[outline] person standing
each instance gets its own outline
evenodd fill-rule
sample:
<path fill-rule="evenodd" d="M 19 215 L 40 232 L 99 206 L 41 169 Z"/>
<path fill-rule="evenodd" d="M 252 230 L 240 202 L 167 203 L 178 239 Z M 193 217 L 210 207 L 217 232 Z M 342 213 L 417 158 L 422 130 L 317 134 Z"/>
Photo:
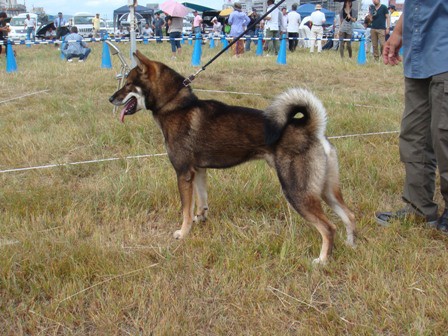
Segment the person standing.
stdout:
<path fill-rule="evenodd" d="M 78 30 L 76 26 L 72 26 L 70 32 L 64 39 L 65 43 L 62 51 L 68 62 L 72 62 L 75 57 L 79 58 L 79 62 L 84 62 L 87 58 L 91 51 L 91 50 L 83 40 L 82 36 L 78 34 Z"/>
<path fill-rule="evenodd" d="M 153 22 L 153 27 L 155 34 L 156 38 L 158 38 L 160 39 L 157 39 L 157 43 L 162 43 L 162 41 L 160 40 L 163 36 L 163 34 L 162 29 L 165 23 L 165 21 L 160 17 L 160 13 L 156 13 L 156 16 Z"/>
<path fill-rule="evenodd" d="M 371 17 L 371 28 L 370 32 L 373 49 L 374 60 L 379 61 L 380 52 L 379 51 L 379 43 L 381 47 L 381 55 L 385 41 L 386 34 L 390 34 L 390 16 L 388 10 L 386 6 L 380 3 L 380 0 L 372 0 L 373 4 L 369 8 L 369 14 Z"/>
<path fill-rule="evenodd" d="M 344 52 L 345 44 L 347 44 L 347 48 L 349 56 L 349 58 L 352 58 L 351 38 L 353 34 L 353 22 L 357 21 L 358 12 L 356 8 L 353 8 L 351 0 L 345 0 L 342 8 L 340 14 L 339 42 L 340 55 L 342 59 L 344 56 Z M 349 41 L 344 41 L 348 39 Z"/>
<path fill-rule="evenodd" d="M 168 31 L 171 45 L 172 53 L 172 59 L 176 59 L 177 55 L 181 56 L 181 45 L 180 40 L 182 36 L 183 22 L 183 18 L 181 17 L 170 17 L 167 22 L 168 26 L 169 26 Z"/>
<path fill-rule="evenodd" d="M 279 32 L 282 20 L 282 14 L 276 7 L 265 19 L 265 38 L 268 42 L 268 53 L 266 56 L 271 56 L 268 54 L 273 52 L 277 55 L 279 49 L 278 44 Z M 271 10 L 274 6 L 274 0 L 267 0 L 267 12 Z"/>
<path fill-rule="evenodd" d="M 99 38 L 100 36 L 100 22 L 101 24 L 100 14 L 97 13 L 95 17 L 92 19 L 93 29 L 93 37 L 95 38 Z"/>
<path fill-rule="evenodd" d="M 193 13 L 194 14 L 193 27 L 193 31 L 194 35 L 199 34 L 201 34 L 202 30 L 202 17 L 197 13 L 199 12 L 195 10 Z"/>
<path fill-rule="evenodd" d="M 252 27 L 251 30 L 248 31 L 246 36 L 245 47 L 245 51 L 250 51 L 250 46 L 252 42 L 252 38 L 256 37 L 256 27 L 252 25 L 257 21 L 258 17 L 257 12 L 252 10 L 247 14 L 250 20 L 248 27 Z M 253 41 L 256 43 L 256 40 Z"/>
<path fill-rule="evenodd" d="M 234 10 L 229 17 L 229 23 L 231 26 L 231 30 L 229 36 L 235 39 L 239 36 L 244 32 L 245 28 L 250 22 L 250 20 L 246 13 L 242 12 L 242 5 L 237 2 L 233 4 Z M 233 53 L 235 57 L 240 57 L 244 52 L 244 40 L 239 39 L 232 46 Z"/>
<path fill-rule="evenodd" d="M 33 40 L 34 42 L 35 38 L 36 22 L 34 18 L 31 18 L 29 14 L 28 15 L 27 13 L 26 18 L 24 21 L 24 27 L 26 31 L 26 40 Z"/>
<path fill-rule="evenodd" d="M 4 11 L 0 12 L 0 42 L 1 40 L 4 44 L 7 39 L 8 34 L 10 30 L 10 29 L 6 22 L 7 15 L 6 12 L 2 12 Z M 0 44 L 0 53 L 1 55 L 2 51 L 3 44 Z M 7 48 L 5 43 L 5 55 L 7 52 Z"/>
<path fill-rule="evenodd" d="M 311 32 L 312 36 L 315 40 L 311 41 L 311 43 L 310 52 L 313 53 L 314 51 L 315 44 L 317 43 L 317 49 L 318 53 L 321 53 L 322 49 L 323 26 L 326 20 L 325 15 L 321 10 L 322 10 L 322 6 L 318 3 L 315 7 L 315 11 L 311 13 L 311 19 L 312 25 Z"/>
<path fill-rule="evenodd" d="M 61 39 L 61 36 L 64 30 L 61 28 L 64 27 L 68 24 L 63 16 L 62 12 L 60 12 L 59 11 L 58 16 L 54 21 L 54 25 L 56 29 L 56 38 L 57 40 Z"/>
<path fill-rule="evenodd" d="M 289 41 L 289 50 L 293 53 L 296 49 L 298 44 L 299 30 L 300 25 L 301 21 L 301 17 L 297 10 L 298 5 L 299 4 L 296 3 L 292 4 L 292 9 L 287 15 L 287 29 Z"/>
<path fill-rule="evenodd" d="M 430 227 L 435 227 L 448 235 L 448 35 L 446 31 L 448 19 L 448 2 L 444 0 L 423 1 L 415 0 L 407 0 L 404 4 L 404 11 L 396 25 L 393 33 L 385 44 L 382 56 L 384 64 L 397 65 L 401 60 L 399 51 L 403 46 L 403 60 L 405 92 L 405 104 L 399 139 L 400 158 L 405 168 L 405 178 L 402 198 L 406 205 L 403 209 L 392 212 L 376 212 L 375 217 L 378 224 L 388 226 L 395 220 L 401 221 L 410 220 L 423 222 Z M 438 204 L 434 201 L 436 170 L 438 165 L 440 180 L 440 191 L 443 198 L 445 210 L 438 218 Z"/>

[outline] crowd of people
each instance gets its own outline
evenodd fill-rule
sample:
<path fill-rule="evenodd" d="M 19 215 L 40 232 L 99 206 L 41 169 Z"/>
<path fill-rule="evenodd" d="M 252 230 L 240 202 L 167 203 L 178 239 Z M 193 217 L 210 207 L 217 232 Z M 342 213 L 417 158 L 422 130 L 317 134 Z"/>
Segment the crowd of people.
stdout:
<path fill-rule="evenodd" d="M 277 55 L 279 51 L 279 41 L 283 34 L 287 36 L 288 47 L 290 52 L 294 52 L 298 48 L 308 48 L 312 54 L 317 46 L 317 53 L 321 53 L 323 49 L 322 42 L 325 25 L 330 25 L 322 10 L 322 6 L 318 3 L 311 15 L 303 20 L 297 10 L 299 4 L 293 3 L 289 12 L 286 7 L 276 8 L 274 0 L 267 0 L 267 15 L 263 20 L 259 20 L 261 15 L 253 8 L 244 12 L 241 4 L 236 1 L 233 5 L 233 10 L 228 17 L 222 18 L 214 17 L 211 21 L 212 26 L 208 38 L 220 38 L 223 34 L 236 40 L 232 47 L 233 55 L 238 58 L 245 52 L 250 51 L 252 44 L 257 42 L 260 33 L 263 33 L 264 43 L 263 48 L 266 52 L 265 56 Z M 372 0 L 372 4 L 369 9 L 369 13 L 364 21 L 368 34 L 367 38 L 371 40 L 374 59 L 378 60 L 382 49 L 389 35 L 391 26 L 389 11 L 395 10 L 394 5 L 388 8 L 380 3 L 380 0 Z M 161 43 L 164 33 L 170 37 L 173 58 L 181 54 L 181 48 L 180 39 L 183 33 L 184 18 L 178 17 L 172 17 L 167 14 L 163 19 L 158 11 L 150 24 L 146 23 L 139 31 L 139 37 L 158 38 L 156 42 Z M 347 50 L 349 59 L 353 54 L 350 41 L 353 35 L 353 23 L 358 20 L 358 13 L 357 6 L 353 6 L 352 0 L 345 0 L 333 23 L 334 37 L 340 40 L 333 43 L 333 49 L 339 49 L 340 55 L 343 59 L 345 50 Z M 46 31 L 46 38 L 59 40 L 63 36 L 74 32 L 69 31 L 67 21 L 60 12 L 50 28 Z M 193 34 L 205 33 L 203 20 L 199 12 L 193 11 L 192 30 Z M 36 32 L 36 21 L 28 16 L 24 24 L 27 34 L 27 40 L 33 40 Z M 92 20 L 93 30 L 93 37 L 100 37 L 100 17 L 97 13 Z M 126 38 L 130 36 L 130 28 L 120 26 L 114 36 L 120 38 Z M 6 35 L 5 28 L 0 27 L 0 40 Z M 245 37 L 240 41 L 238 37 L 245 31 Z"/>

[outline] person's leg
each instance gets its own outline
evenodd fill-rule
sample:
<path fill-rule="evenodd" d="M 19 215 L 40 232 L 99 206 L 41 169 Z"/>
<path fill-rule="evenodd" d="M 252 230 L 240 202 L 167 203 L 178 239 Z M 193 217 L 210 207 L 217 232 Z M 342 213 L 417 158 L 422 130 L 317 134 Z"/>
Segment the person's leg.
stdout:
<path fill-rule="evenodd" d="M 378 42 L 378 30 L 374 29 L 371 29 L 371 40 L 373 51 L 373 55 L 375 60 L 379 60 Z"/>
<path fill-rule="evenodd" d="M 280 32 L 278 30 L 273 32 L 273 36 L 274 38 L 273 43 L 275 55 L 277 55 L 279 50 L 279 42 L 278 40 Z"/>
<path fill-rule="evenodd" d="M 380 50 L 379 56 L 382 55 L 383 50 L 385 43 L 385 30 L 378 30 L 377 33 Z"/>
<path fill-rule="evenodd" d="M 429 89 L 430 100 L 432 117 L 433 117 L 431 127 L 433 144 L 436 155 L 440 177 L 440 187 L 442 196 L 445 203 L 445 212 L 448 207 L 448 89 L 448 72 L 446 72 L 432 77 Z M 448 214 L 446 214 L 444 222 L 445 227 L 443 231 L 448 232 Z"/>
<path fill-rule="evenodd" d="M 438 210 L 437 205 L 433 200 L 435 188 L 436 159 L 432 143 L 431 132 L 432 117 L 430 108 L 429 89 L 430 79 L 415 79 L 405 78 L 405 108 L 401 124 L 401 129 L 399 141 L 400 155 L 401 160 L 404 164 L 406 173 L 403 195 L 404 201 L 412 206 L 419 213 L 428 219 L 432 220 L 436 219 Z"/>
<path fill-rule="evenodd" d="M 340 32 L 339 35 L 339 49 L 341 58 L 345 57 L 344 56 L 344 52 L 345 44 L 344 40 L 345 38 L 345 34 L 344 32 Z"/>
<path fill-rule="evenodd" d="M 310 53 L 314 53 L 314 49 L 316 41 L 317 35 L 316 31 L 314 27 L 312 27 L 311 30 L 311 34 L 310 49 Z"/>
<path fill-rule="evenodd" d="M 317 37 L 318 41 L 317 39 L 318 45 L 317 43 L 318 53 L 321 53 L 322 49 L 322 43 L 323 33 L 323 29 L 322 27 L 318 27 L 317 33 Z"/>
<path fill-rule="evenodd" d="M 351 42 L 352 41 L 347 41 L 347 48 L 349 56 L 349 58 L 352 58 L 352 49 Z M 349 39 L 351 40 L 352 35 L 347 33 L 345 35 L 346 37 L 344 38 Z"/>

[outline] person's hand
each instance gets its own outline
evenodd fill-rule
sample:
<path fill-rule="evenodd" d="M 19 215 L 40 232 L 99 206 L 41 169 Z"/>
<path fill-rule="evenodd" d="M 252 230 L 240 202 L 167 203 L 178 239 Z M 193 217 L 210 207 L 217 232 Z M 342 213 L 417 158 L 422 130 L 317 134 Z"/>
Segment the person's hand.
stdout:
<path fill-rule="evenodd" d="M 384 64 L 393 66 L 399 64 L 402 60 L 400 55 L 399 54 L 400 49 L 402 45 L 402 38 L 401 34 L 395 33 L 394 32 L 386 42 L 383 50 L 383 54 L 382 55 Z"/>

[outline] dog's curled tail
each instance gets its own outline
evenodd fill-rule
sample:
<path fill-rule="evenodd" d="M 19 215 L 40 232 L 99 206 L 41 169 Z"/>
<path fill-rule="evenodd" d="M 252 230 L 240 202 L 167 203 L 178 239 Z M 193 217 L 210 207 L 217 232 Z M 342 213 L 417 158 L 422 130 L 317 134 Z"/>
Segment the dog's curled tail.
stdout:
<path fill-rule="evenodd" d="M 265 138 L 266 144 L 271 145 L 275 144 L 281 137 L 287 125 L 293 125 L 297 127 L 305 128 L 311 133 L 320 138 L 324 138 L 327 118 L 325 108 L 319 99 L 311 92 L 302 88 L 292 88 L 276 97 L 268 108 L 264 112 L 266 120 L 265 125 Z"/>

